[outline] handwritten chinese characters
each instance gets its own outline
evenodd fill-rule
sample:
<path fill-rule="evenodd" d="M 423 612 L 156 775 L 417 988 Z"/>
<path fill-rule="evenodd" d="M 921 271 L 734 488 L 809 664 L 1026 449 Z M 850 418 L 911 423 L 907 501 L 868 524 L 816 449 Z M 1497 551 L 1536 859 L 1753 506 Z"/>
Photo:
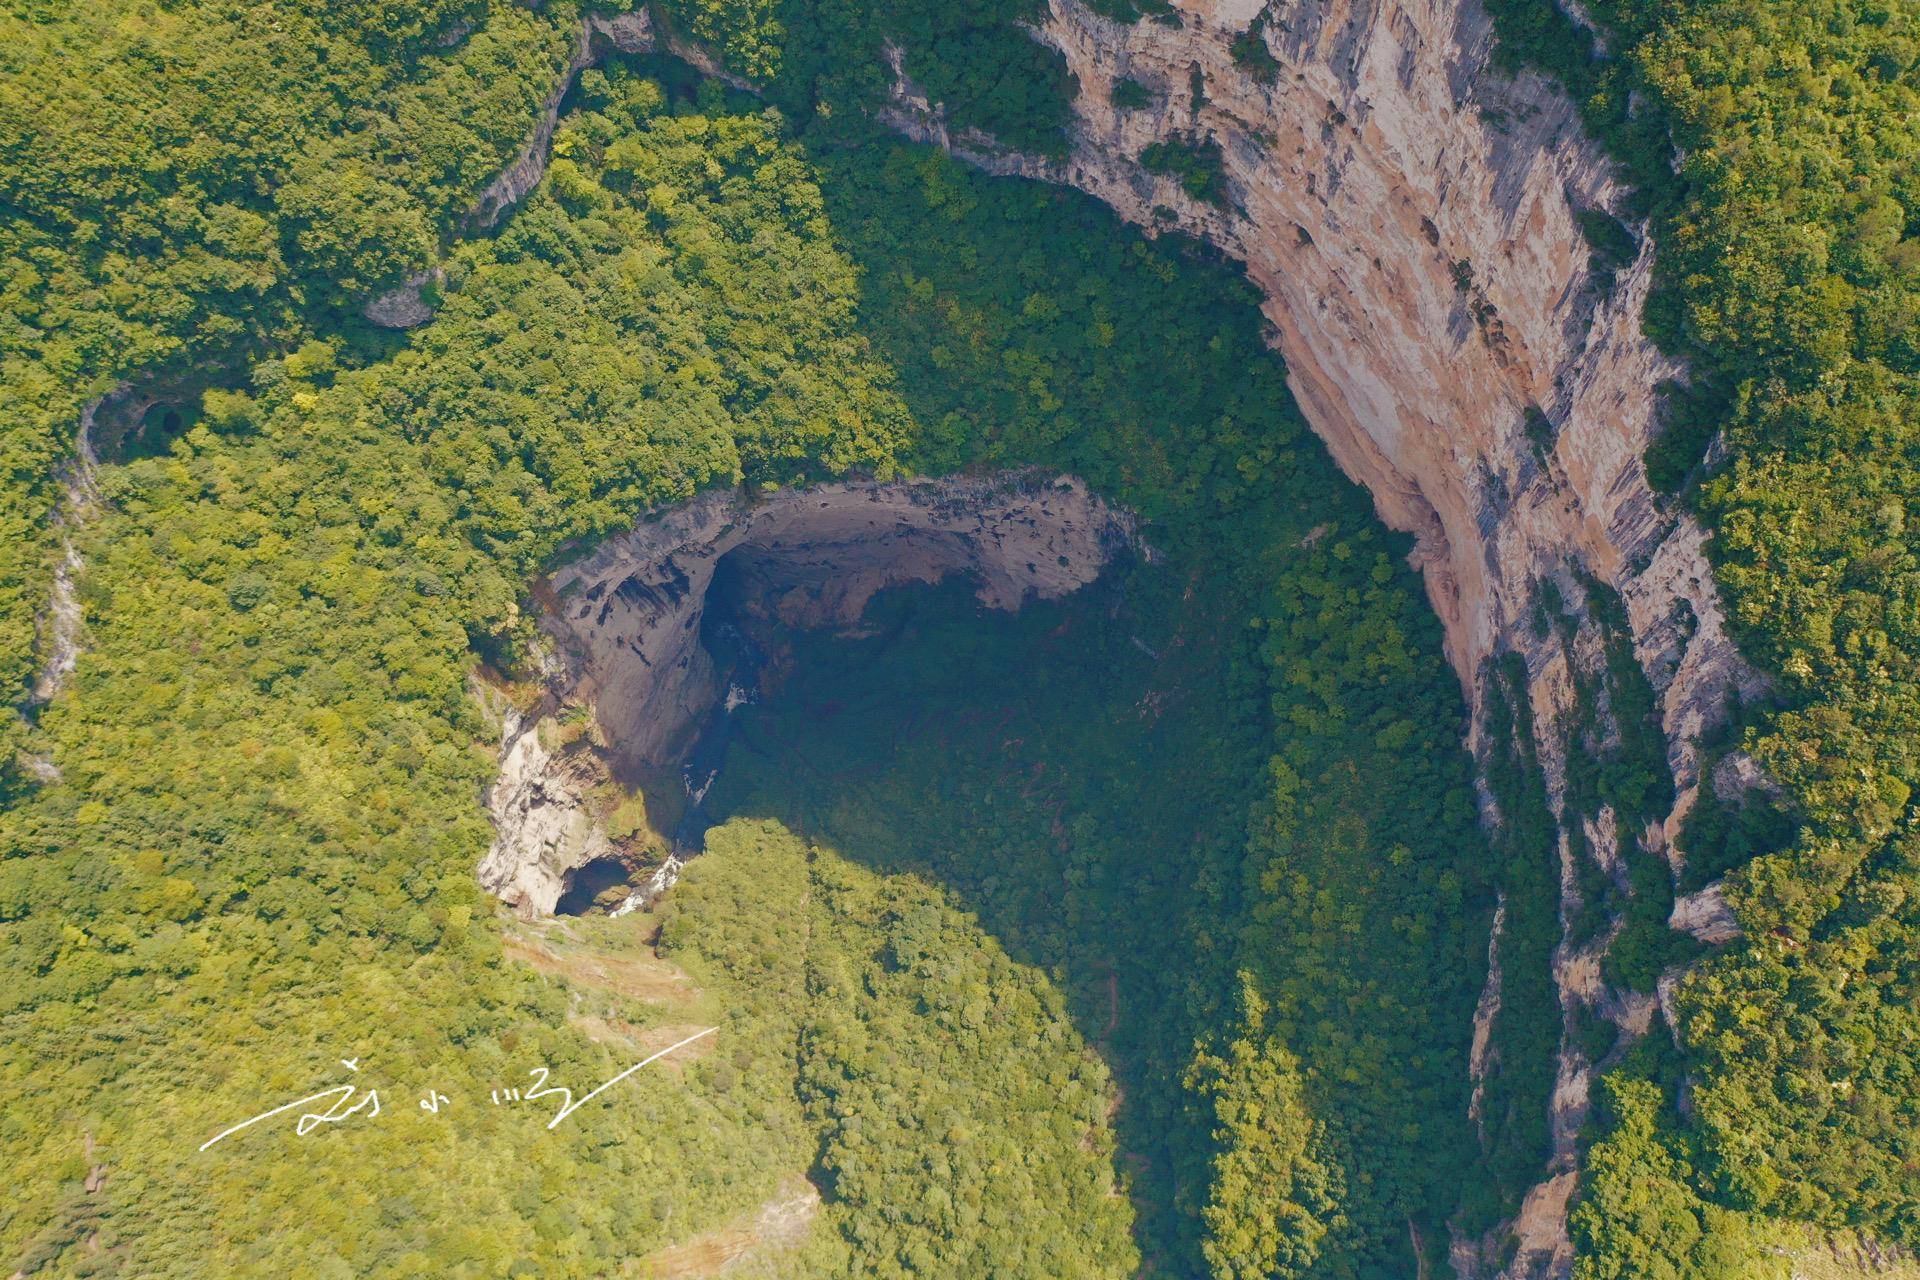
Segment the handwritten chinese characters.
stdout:
<path fill-rule="evenodd" d="M 370 1120 L 382 1114 L 379 1093 L 373 1089 L 362 1091 L 356 1083 L 347 1082 L 296 1099 L 234 1124 L 198 1146 L 202 1153 L 221 1141 L 272 1118 L 296 1111 L 301 1112 L 295 1124 L 295 1136 L 305 1137 L 321 1126 L 340 1123 L 358 1114 Z M 569 1087 L 549 1083 L 551 1072 L 545 1065 L 530 1069 L 531 1086 L 492 1089 L 489 1096 L 495 1107 L 558 1098 L 558 1107 L 545 1127 L 550 1131 L 591 1100 L 652 1063 L 719 1030 L 710 1027 L 682 1039 L 633 1064 L 577 1099 Z M 420 1111 L 435 1116 L 452 1107 L 453 1099 L 434 1089 L 428 1089 L 418 1103 Z M 359 1059 L 339 1060 L 350 1072 L 359 1072 Z"/>

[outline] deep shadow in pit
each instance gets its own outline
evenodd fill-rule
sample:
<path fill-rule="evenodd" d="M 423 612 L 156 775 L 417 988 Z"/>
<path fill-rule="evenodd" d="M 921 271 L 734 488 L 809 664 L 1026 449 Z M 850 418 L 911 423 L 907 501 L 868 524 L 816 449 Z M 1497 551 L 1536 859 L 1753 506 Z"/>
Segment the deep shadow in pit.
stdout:
<path fill-rule="evenodd" d="M 1241 863 L 1250 780 L 1258 777 L 1265 731 L 1230 694 L 1230 609 L 1209 607 L 1204 586 L 1164 568 L 1126 561 L 1069 597 L 1030 603 L 1016 615 L 982 608 L 963 580 L 887 590 L 873 599 L 856 629 L 767 632 L 762 699 L 735 714 L 724 765 L 706 798 L 706 819 L 769 818 L 878 872 L 915 874 L 946 887 L 1014 959 L 1052 974 L 1080 1036 L 1107 1060 L 1122 1097 L 1114 1117 L 1121 1184 L 1132 1184 L 1138 1242 L 1152 1274 L 1201 1274 L 1194 1210 L 1205 1187 L 1178 1190 L 1206 1136 L 1179 1086 L 1204 1016 L 1194 993 L 1227 991 L 1229 975 L 1196 969 L 1213 950 L 1196 946 L 1187 922 L 1220 917 L 1219 900 L 1195 916 L 1196 897 Z"/>
<path fill-rule="evenodd" d="M 553 908 L 556 915 L 581 915 L 597 909 L 605 909 L 611 890 L 630 886 L 633 872 L 624 862 L 611 857 L 596 859 L 574 870 L 569 876 L 566 889 Z"/>

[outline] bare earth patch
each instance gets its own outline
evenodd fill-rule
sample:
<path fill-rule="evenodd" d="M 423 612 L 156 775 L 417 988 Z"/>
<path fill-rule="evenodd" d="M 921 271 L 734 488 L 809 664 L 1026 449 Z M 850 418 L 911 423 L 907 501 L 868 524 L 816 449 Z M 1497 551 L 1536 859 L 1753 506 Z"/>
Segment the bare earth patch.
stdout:
<path fill-rule="evenodd" d="M 656 953 L 649 939 L 654 925 L 645 915 L 611 920 L 548 919 L 534 922 L 516 921 L 509 925 L 503 943 L 506 955 L 544 975 L 564 979 L 570 988 L 568 1021 L 588 1037 L 625 1053 L 649 1054 L 672 1045 L 704 1028 L 688 1020 L 703 994 L 689 974 Z M 712 1051 L 712 1041 L 700 1041 L 660 1063 L 661 1069 L 676 1075 L 684 1070 L 684 1063 Z M 659 1024 L 628 1000 L 672 1018 Z"/>
<path fill-rule="evenodd" d="M 660 1005 L 689 1004 L 701 994 L 688 973 L 658 956 L 644 940 L 645 917 L 629 917 L 617 922 L 596 922 L 591 934 L 580 922 L 555 918 L 534 922 L 514 922 L 504 938 L 505 953 L 540 972 L 566 978 L 569 982 Z"/>
<path fill-rule="evenodd" d="M 746 1272 L 756 1264 L 795 1248 L 804 1241 L 821 1204 L 818 1191 L 809 1183 L 797 1178 L 781 1186 L 777 1194 L 747 1216 L 658 1251 L 641 1260 L 635 1274 L 645 1280 L 694 1280 Z"/>

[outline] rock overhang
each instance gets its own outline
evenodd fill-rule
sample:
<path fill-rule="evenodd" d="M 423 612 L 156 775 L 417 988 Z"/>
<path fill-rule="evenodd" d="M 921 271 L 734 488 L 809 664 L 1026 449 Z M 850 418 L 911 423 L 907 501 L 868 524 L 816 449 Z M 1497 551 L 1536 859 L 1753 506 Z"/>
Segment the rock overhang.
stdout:
<path fill-rule="evenodd" d="M 701 618 L 723 562 L 743 588 L 783 624 L 797 628 L 853 625 L 874 592 L 909 582 L 935 582 L 956 573 L 972 576 L 983 604 L 1011 611 L 1030 599 L 1058 597 L 1091 582 L 1122 551 L 1138 545 L 1133 522 L 1074 477 L 1015 472 L 982 477 L 833 482 L 754 497 L 741 490 L 714 491 L 658 514 L 549 576 L 545 630 L 565 658 L 578 695 L 590 701 L 614 750 L 636 763 L 657 767 L 674 759 L 700 715 L 725 692 L 701 641 Z"/>
<path fill-rule="evenodd" d="M 550 915 L 582 866 L 609 859 L 640 863 L 639 851 L 609 833 L 607 820 L 623 792 L 615 778 L 670 779 L 727 697 L 730 672 L 709 650 L 707 616 L 719 591 L 729 614 L 744 610 L 771 626 L 799 629 L 855 626 L 873 595 L 890 587 L 968 576 L 984 606 L 1012 612 L 1031 600 L 1061 597 L 1092 583 L 1120 556 L 1152 557 L 1129 514 L 1107 503 L 1075 476 L 1019 470 L 986 475 L 833 482 L 754 495 L 742 489 L 713 490 L 644 518 L 533 584 L 543 632 L 553 647 L 542 706 L 529 714 L 508 713 L 498 778 L 487 796 L 497 835 L 478 872 L 482 885 L 524 915 Z"/>

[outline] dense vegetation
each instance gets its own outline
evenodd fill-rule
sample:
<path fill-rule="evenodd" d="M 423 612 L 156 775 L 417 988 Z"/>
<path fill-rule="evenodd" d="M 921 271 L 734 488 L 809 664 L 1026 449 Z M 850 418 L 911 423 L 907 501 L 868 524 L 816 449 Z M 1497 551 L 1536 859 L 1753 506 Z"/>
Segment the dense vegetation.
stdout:
<path fill-rule="evenodd" d="M 1714 811 L 1689 829 L 1688 858 L 1724 870 L 1748 940 L 1699 966 L 1680 991 L 1679 1024 L 1693 1078 L 1691 1118 L 1655 1106 L 1630 1079 L 1613 1086 L 1618 1127 L 1594 1156 L 1596 1166 L 1658 1147 L 1669 1153 L 1652 1162 L 1685 1191 L 1738 1210 L 1857 1226 L 1909 1244 L 1920 1242 L 1920 1075 L 1914 1068 L 1920 1037 L 1920 868 L 1909 828 L 1920 724 L 1920 632 L 1908 603 L 1917 591 L 1915 449 L 1920 414 L 1920 227 L 1915 102 L 1920 13 L 1908 4 L 1699 0 L 1654 5 L 1615 0 L 1590 5 L 1608 52 L 1551 6 L 1503 0 L 1493 5 L 1511 54 L 1561 75 L 1601 137 L 1632 174 L 1659 253 L 1647 331 L 1691 361 L 1695 385 L 1676 394 L 1670 429 L 1648 457 L 1650 474 L 1684 496 L 1714 529 L 1713 550 L 1743 648 L 1774 676 L 1775 704 L 1747 715 L 1743 743 L 1783 792 L 1753 797 L 1751 813 Z M 1593 1275 L 1627 1274 L 1620 1261 L 1641 1247 L 1632 1220 L 1593 1210 L 1580 1218 Z M 1671 1275 L 1741 1274 L 1687 1252 L 1677 1235 Z M 1721 1234 L 1747 1228 L 1721 1213 L 1703 1220 Z M 1710 438 L 1720 441 L 1720 460 L 1700 466 Z"/>
<path fill-rule="evenodd" d="M 571 99 L 544 184 L 495 239 L 469 213 L 514 155 L 573 50 L 580 9 L 561 1 L 36 6 L 0 17 L 0 675 L 11 703 L 31 683 L 61 469 L 84 403 L 127 378 L 177 401 L 173 430 L 104 470 L 97 514 L 70 532 L 85 563 L 88 656 L 53 704 L 0 730 L 0 1135 L 17 1190 L 0 1206 L 0 1258 L 37 1274 L 599 1275 L 672 1239 L 735 1219 L 816 1162 L 829 1229 L 795 1267 L 819 1274 L 1408 1275 L 1416 1249 L 1444 1268 L 1445 1223 L 1482 1226 L 1507 1209 L 1543 1148 L 1552 994 L 1548 834 L 1529 716 L 1518 697 L 1493 698 L 1489 787 L 1503 823 L 1489 866 L 1458 746 L 1460 707 L 1398 551 L 1292 414 L 1245 291 L 1198 254 L 1145 244 L 1081 201 L 963 174 L 939 157 L 876 139 L 864 120 L 890 84 L 880 47 L 960 125 L 1057 154 L 1074 87 L 1019 0 L 680 0 L 676 19 L 764 97 L 694 84 L 683 69 L 588 72 Z M 1606 975 L 1642 992 L 1691 960 L 1676 1051 L 1659 1034 L 1601 1085 L 1603 1111 L 1574 1220 L 1583 1276 L 1755 1276 L 1769 1218 L 1801 1218 L 1920 1245 L 1920 849 L 1910 828 L 1919 736 L 1920 14 L 1909 3 L 1591 0 L 1599 41 L 1535 0 L 1491 0 L 1507 56 L 1559 75 L 1633 182 L 1659 252 L 1649 332 L 1691 362 L 1648 472 L 1715 533 L 1712 550 L 1744 648 L 1775 677 L 1767 706 L 1742 709 L 1735 739 L 1779 788 L 1707 800 L 1683 840 L 1690 885 L 1725 872 L 1747 941 L 1697 960 L 1660 926 L 1673 885 L 1628 839 L 1624 925 Z M 492 745 L 469 681 L 526 657 L 525 583 L 565 551 L 705 485 L 1041 461 L 1136 507 L 1169 557 L 1131 580 L 1122 638 L 1068 609 L 992 627 L 949 600 L 870 653 L 807 640 L 796 695 L 809 686 L 868 713 L 820 749 L 799 698 L 760 713 L 764 757 L 733 788 L 780 824 L 736 824 L 671 909 L 663 944 L 705 982 L 726 1040 L 673 1087 L 611 1095 L 602 1127 L 490 1109 L 426 1129 L 412 1091 L 463 1099 L 544 1062 L 558 1079 L 602 1079 L 629 1059 L 580 1021 L 580 993 L 509 960 L 470 870 L 488 839 L 475 803 Z M 1648 691 L 1603 591 L 1584 603 L 1603 621 L 1608 669 L 1581 705 L 1606 705 L 1616 738 L 1571 742 L 1568 803 L 1622 827 L 1663 809 Z M 310 1138 L 261 1130 L 203 1157 L 190 1136 L 331 1080 L 353 1055 L 398 1114 Z M 1507 891 L 1505 1002 L 1482 1102 L 1468 1123 L 1465 1044 L 1495 887 Z M 367 328 L 364 299 L 438 263 L 438 319 L 406 341 Z M 1149 160 L 1217 198 L 1218 159 L 1203 139 Z M 1590 213 L 1584 227 L 1603 274 L 1632 258 L 1637 232 Z M 993 714 L 906 737 L 911 708 L 979 696 Z M 1575 877 L 1589 904 L 1619 907 L 1619 886 L 1575 843 Z M 596 1015 L 640 1035 L 670 1025 L 618 993 Z M 1009 654 L 1048 670 L 1061 703 L 1036 705 Z M 1103 0 L 1121 18 L 1176 21 L 1157 0 Z"/>
<path fill-rule="evenodd" d="M 244 326 L 277 305 L 291 318 L 196 360 L 203 412 L 101 475 L 103 502 L 78 539 L 89 649 L 72 686 L 28 730 L 60 776 L 18 789 L 0 823 L 0 949 L 9 1105 L 0 1132 L 18 1188 L 0 1212 L 0 1241 L 13 1265 L 44 1274 L 590 1275 L 741 1215 L 814 1163 L 829 1202 L 805 1265 L 817 1274 L 1125 1274 L 1144 1240 L 1157 1267 L 1405 1275 L 1412 1220 L 1432 1253 L 1480 1165 L 1465 1115 L 1465 1043 L 1489 914 L 1455 692 L 1409 571 L 1291 410 L 1246 288 L 1189 249 L 1144 245 L 1082 199 L 972 177 L 937 155 L 831 129 L 803 147 L 777 114 L 664 66 L 652 77 L 614 66 L 583 74 L 547 180 L 497 236 L 447 245 L 437 319 L 401 344 L 370 333 L 319 291 L 229 310 Z M 511 959 L 471 872 L 488 839 L 475 799 L 491 767 L 491 734 L 469 682 L 476 658 L 511 669 L 528 650 L 521 584 L 551 557 L 704 485 L 1029 462 L 1072 468 L 1144 514 L 1169 563 L 1139 588 L 1154 636 L 1174 626 L 1195 583 L 1217 604 L 1186 663 L 1228 711 L 1181 721 L 1194 771 L 1215 781 L 1141 823 L 1126 739 L 1108 718 L 1038 720 L 1077 767 L 1077 841 L 1060 848 L 1050 812 L 1014 801 L 988 741 L 974 782 L 1008 807 L 995 836 L 935 791 L 896 815 L 898 846 L 857 846 L 927 875 L 884 878 L 769 827 L 739 828 L 691 879 L 662 942 L 702 978 L 704 1005 L 666 1013 L 622 992 L 585 995 Z M 551 1134 L 529 1113 L 477 1102 L 538 1064 L 579 1089 L 695 1015 L 723 1028 L 669 1088 L 623 1089 Z M 1024 931 L 1002 898 L 966 903 L 1013 949 L 1044 946 L 1048 960 L 1006 955 L 944 897 L 1005 852 L 1030 846 L 1036 875 L 1072 873 L 1085 892 L 1070 928 L 1042 910 L 1058 891 L 1032 881 Z M 1143 860 L 1182 883 L 1155 954 L 1183 946 L 1187 969 L 1090 950 Z M 197 1153 L 217 1127 L 341 1079 L 351 1057 L 386 1108 L 304 1137 L 267 1125 Z M 1146 1081 L 1136 1114 L 1174 1121 L 1137 1177 L 1113 1151 L 1105 1075 L 1086 1045 Z M 1113 1025 L 1081 1017 L 1102 956 L 1147 993 Z M 806 884 L 812 930 L 799 943 L 786 904 Z M 1298 1137 L 1275 1140 L 1259 1107 L 1287 1107 Z M 445 1116 L 412 1105 L 430 1087 L 454 1099 Z M 896 786 L 940 768 L 907 759 Z"/>
<path fill-rule="evenodd" d="M 1142 569 L 1060 605 L 1039 605 L 988 627 L 963 587 L 876 601 L 859 641 L 798 637 L 788 682 L 746 724 L 715 793 L 726 809 L 823 832 L 846 857 L 953 885 L 1015 955 L 1060 976 L 1080 1030 L 1107 1053 L 1123 1092 L 1114 1121 L 1145 1253 L 1163 1274 L 1278 1274 L 1391 1275 L 1408 1266 L 1406 1219 L 1440 1228 L 1475 1172 L 1462 1077 L 1435 1068 L 1462 1060 L 1474 988 L 1460 981 L 1450 993 L 1455 1042 L 1435 1046 L 1426 1002 L 1395 971 L 1446 938 L 1444 916 L 1429 935 L 1404 936 L 1424 894 L 1444 894 L 1475 874 L 1435 848 L 1428 866 L 1405 857 L 1322 895 L 1344 853 L 1333 832 L 1366 839 L 1386 825 L 1389 805 L 1328 786 L 1329 810 L 1303 815 L 1300 785 L 1269 795 L 1248 780 L 1288 769 L 1282 758 L 1261 769 L 1260 717 L 1248 714 L 1241 690 L 1268 662 L 1223 646 L 1219 625 L 1246 584 Z M 1287 756 L 1352 766 L 1352 738 L 1332 723 L 1288 731 Z M 1384 952 L 1377 970 L 1348 971 L 1347 942 L 1366 915 L 1382 920 L 1370 940 Z M 1337 652 L 1311 644 L 1294 650 L 1284 667 L 1294 680 L 1334 669 Z M 1258 1099 L 1287 1100 L 1301 1140 L 1276 1136 Z M 1453 923 L 1455 972 L 1471 972 L 1482 939 Z M 1316 833 L 1280 855 L 1274 840 L 1284 824 Z M 1331 909 L 1341 888 L 1362 907 L 1350 914 Z M 1252 804 L 1258 832 L 1249 846 L 1244 815 Z M 1307 562 L 1286 576 L 1311 580 L 1319 567 Z M 1268 1264 L 1227 1263 L 1250 1252 Z"/>
<path fill-rule="evenodd" d="M 1231 1019 L 1238 972 L 1254 976 L 1275 1046 L 1307 1062 L 1306 1090 L 1351 1176 L 1323 1273 L 1400 1274 L 1411 1216 L 1442 1239 L 1440 1224 L 1477 1180 L 1462 1068 L 1489 907 L 1465 763 L 1451 744 L 1462 711 L 1434 664 L 1438 633 L 1363 505 L 1304 434 L 1265 358 L 1251 311 L 1223 328 L 1217 305 L 1180 287 L 1158 303 L 1179 332 L 1213 331 L 1177 372 L 1135 347 L 1114 283 L 1130 258 L 1176 289 L 1175 260 L 1124 242 L 1086 241 L 1076 261 L 1052 252 L 1054 194 L 971 178 L 925 152 L 898 147 L 827 157 L 834 221 L 864 273 L 874 338 L 897 368 L 935 470 L 976 457 L 1055 457 L 1155 520 L 1155 541 L 1189 570 L 1129 585 L 1134 630 L 1056 631 L 1043 610 L 1021 620 L 1022 649 L 965 660 L 969 634 L 952 629 L 884 662 L 824 641 L 794 665 L 804 686 L 784 704 L 848 707 L 827 732 L 788 728 L 815 763 L 796 775 L 791 757 L 770 755 L 762 796 L 799 794 L 776 812 L 803 825 L 822 824 L 844 850 L 874 844 L 950 884 L 979 885 L 994 933 L 1067 970 L 1095 1029 L 1108 1020 L 1108 975 L 1139 1020 L 1122 1027 L 1115 1069 L 1130 1072 L 1123 1125 L 1161 1136 L 1135 1187 L 1152 1253 L 1193 1249 L 1190 1208 L 1210 1174 L 1180 1169 L 1210 1150 L 1175 1089 L 1192 1038 Z M 921 726 L 944 699 L 962 725 L 982 706 L 1013 720 L 916 742 L 893 717 Z M 1166 711 L 1143 743 L 1139 708 L 1228 682 L 1207 713 Z M 1279 740 L 1267 749 L 1239 706 L 1260 685 Z M 1185 634 L 1184 616 L 1252 619 L 1251 635 Z M 886 838 L 863 841 L 831 818 L 855 810 L 887 817 Z M 1180 653 L 1239 655 L 1222 674 Z M 1130 781 L 1165 774 L 1187 780 L 1176 794 Z M 1320 496 L 1309 506 L 1263 501 L 1274 490 Z M 1265 773 L 1273 792 L 1246 796 L 1245 779 Z M 1070 898 L 1046 887 L 1056 865 Z M 1030 687 L 1048 689 L 1048 704 L 1030 706 Z M 1034 794 L 1068 760 L 1072 774 Z M 1151 675 L 1162 654 L 1178 674 Z"/>
<path fill-rule="evenodd" d="M 1559 941 L 1557 829 L 1540 763 L 1536 725 L 1529 700 L 1524 659 L 1512 653 L 1487 663 L 1487 785 L 1499 819 L 1492 846 L 1500 864 L 1503 895 L 1497 939 L 1502 980 L 1481 1105 L 1483 1122 L 1494 1137 L 1494 1174 L 1508 1197 L 1520 1195 L 1551 1151 L 1547 1110 L 1537 1103 L 1551 1092 L 1560 1032 L 1559 995 L 1551 969 L 1552 952 Z"/>
<path fill-rule="evenodd" d="M 679 0 L 665 9 L 693 33 L 727 53 L 728 67 L 749 77 L 798 123 L 833 132 L 845 125 L 857 130 L 872 107 L 892 88 L 893 69 L 880 54 L 890 43 L 897 52 L 900 71 L 960 127 L 983 131 L 997 144 L 1045 154 L 1063 153 L 1075 87 L 1061 56 L 1033 40 L 1025 27 L 1043 15 L 1039 0 L 863 0 L 857 3 L 814 4 L 785 0 Z"/>
<path fill-rule="evenodd" d="M 1064 1002 L 1044 969 L 1012 958 L 938 888 L 920 876 L 880 874 L 830 847 L 809 847 L 778 823 L 738 822 L 719 829 L 666 908 L 661 951 L 712 982 L 732 1011 L 722 1024 L 729 1042 L 713 1083 L 737 1089 L 759 1068 L 786 1074 L 767 1096 L 818 1134 L 818 1149 L 786 1152 L 796 1171 L 816 1162 L 837 1247 L 802 1265 L 808 1275 L 1100 1277 L 1129 1274 L 1138 1263 L 1122 1198 L 1117 1197 L 1108 1114 L 1113 1094 L 1105 1066 L 1068 1023 Z"/>
<path fill-rule="evenodd" d="M 38 5 L 0 15 L 0 396 L 8 407 L 0 498 L 0 682 L 13 702 L 31 678 L 33 622 L 51 571 L 48 519 L 57 495 L 55 464 L 69 455 L 82 404 L 125 377 L 204 379 L 207 368 L 309 338 L 344 301 L 426 266 L 482 188 L 520 146 L 572 46 L 579 8 L 568 0 L 538 9 L 461 3 L 305 5 Z M 443 49 L 440 37 L 469 25 L 473 30 Z M 15 729 L 9 724 L 0 755 L 12 757 Z"/>
<path fill-rule="evenodd" d="M 8 1089 L 7 1146 L 19 1186 L 6 1205 L 6 1244 L 72 1271 L 98 1232 L 102 1265 L 155 1276 L 335 1270 L 341 1274 L 497 1274 L 519 1261 L 543 1274 L 600 1275 L 603 1261 L 646 1246 L 620 1208 L 670 1180 L 711 1195 L 675 1218 L 676 1229 L 722 1211 L 739 1180 L 764 1171 L 750 1095 L 723 1101 L 730 1128 L 638 1098 L 620 1122 L 659 1138 L 607 1147 L 603 1127 L 541 1132 L 485 1113 L 418 1138 L 409 1093 L 393 1118 L 332 1144 L 264 1133 L 199 1156 L 186 1138 L 310 1089 L 323 1064 L 352 1055 L 393 1089 L 438 1088 L 467 1101 L 543 1062 L 571 1083 L 612 1074 L 615 1055 L 561 1029 L 559 1001 L 501 958 L 498 930 L 470 872 L 488 834 L 475 802 L 492 754 L 467 683 L 476 640 L 510 652 L 523 576 L 560 542 L 749 467 L 790 472 L 795 439 L 872 458 L 858 377 L 836 381 L 831 415 L 779 378 L 772 349 L 752 359 L 708 333 L 768 343 L 736 308 L 724 245 L 762 268 L 754 299 L 789 298 L 779 333 L 808 344 L 806 367 L 837 374 L 847 358 L 851 270 L 817 235 L 818 193 L 763 119 L 688 116 L 643 143 L 658 208 L 682 190 L 681 212 L 655 230 L 635 211 L 625 230 L 540 197 L 501 239 L 472 247 L 432 336 L 395 359 L 346 370 L 326 341 L 260 364 L 168 453 L 105 473 L 106 507 L 84 530 L 91 651 L 73 692 L 46 710 L 41 726 L 64 776 L 5 815 L 4 891 Z M 105 1210 L 81 1188 L 86 1136 L 107 1173 Z M 728 211 L 756 227 L 755 253 L 723 230 Z M 671 235 L 705 239 L 707 255 L 669 253 Z M 604 1187 L 581 1204 L 561 1188 Z"/>

